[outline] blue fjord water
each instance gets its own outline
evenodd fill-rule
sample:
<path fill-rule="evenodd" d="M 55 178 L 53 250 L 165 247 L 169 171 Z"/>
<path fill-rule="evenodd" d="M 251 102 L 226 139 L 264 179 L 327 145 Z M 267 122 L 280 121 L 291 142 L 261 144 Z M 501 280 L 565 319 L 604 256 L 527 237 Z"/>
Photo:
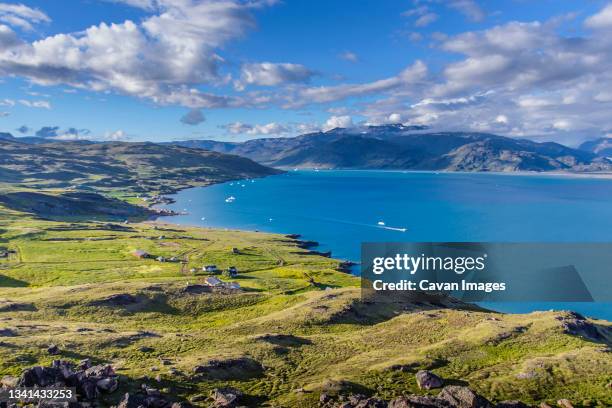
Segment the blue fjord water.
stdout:
<path fill-rule="evenodd" d="M 282 233 L 300 233 L 304 239 L 320 241 L 319 251 L 331 250 L 336 258 L 359 261 L 361 242 L 386 241 L 423 241 L 562 242 L 612 242 L 612 180 L 561 176 L 375 171 L 305 171 L 301 170 L 262 179 L 227 183 L 182 191 L 175 196 L 176 202 L 168 207 L 188 214 L 163 219 L 181 224 Z M 492 309 L 516 313 L 552 309 L 572 309 L 590 316 L 612 320 L 612 303 L 525 303 L 513 302 L 486 304 Z M 386 227 L 405 228 L 405 232 L 380 226 L 378 222 L 384 222 Z M 230 195 L 236 199 L 226 202 Z"/>

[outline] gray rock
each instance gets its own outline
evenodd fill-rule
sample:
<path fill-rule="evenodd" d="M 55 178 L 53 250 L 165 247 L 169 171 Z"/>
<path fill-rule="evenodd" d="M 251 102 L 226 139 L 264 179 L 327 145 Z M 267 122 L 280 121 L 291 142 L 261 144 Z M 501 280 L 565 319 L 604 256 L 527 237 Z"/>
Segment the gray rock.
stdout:
<path fill-rule="evenodd" d="M 51 344 L 47 349 L 48 354 L 52 355 L 56 355 L 60 353 L 60 349 L 55 344 Z"/>
<path fill-rule="evenodd" d="M 213 391 L 211 396 L 213 400 L 213 406 L 217 408 L 232 408 L 236 407 L 239 401 L 243 394 L 240 390 L 230 387 L 225 387 L 223 388 L 218 388 Z"/>
<path fill-rule="evenodd" d="M 118 387 L 118 381 L 116 378 L 112 377 L 107 377 L 109 378 L 104 378 L 98 381 L 97 381 L 96 385 L 99 390 L 103 392 L 110 393 L 114 392 Z"/>
<path fill-rule="evenodd" d="M 493 408 L 493 405 L 486 399 L 468 388 L 464 386 L 445 386 L 437 397 L 439 399 L 445 400 L 451 404 L 451 406 L 458 408 Z"/>
<path fill-rule="evenodd" d="M 440 388 L 443 386 L 443 379 L 431 372 L 426 370 L 421 370 L 416 373 L 416 378 L 417 384 L 420 389 L 431 390 L 429 389 Z"/>

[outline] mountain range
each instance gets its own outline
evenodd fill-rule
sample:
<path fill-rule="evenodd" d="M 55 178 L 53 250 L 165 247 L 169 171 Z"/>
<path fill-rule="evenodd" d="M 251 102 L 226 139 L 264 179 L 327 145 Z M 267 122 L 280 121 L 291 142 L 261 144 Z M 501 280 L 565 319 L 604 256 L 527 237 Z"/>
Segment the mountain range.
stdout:
<path fill-rule="evenodd" d="M 171 142 L 177 145 L 239 155 L 268 166 L 283 168 L 380 169 L 398 169 L 460 171 L 497 171 L 501 172 L 516 171 L 612 171 L 612 161 L 592 151 L 571 148 L 554 142 L 540 143 L 525 139 L 512 138 L 485 133 L 461 132 L 432 132 L 423 127 L 408 126 L 394 124 L 390 125 L 338 128 L 323 132 L 310 133 L 295 137 L 288 137 L 255 139 L 244 142 L 223 142 L 211 140 L 192 140 Z"/>
<path fill-rule="evenodd" d="M 603 137 L 593 140 L 584 142 L 580 145 L 579 149 L 591 152 L 600 156 L 604 157 L 608 157 L 612 156 L 612 138 Z"/>

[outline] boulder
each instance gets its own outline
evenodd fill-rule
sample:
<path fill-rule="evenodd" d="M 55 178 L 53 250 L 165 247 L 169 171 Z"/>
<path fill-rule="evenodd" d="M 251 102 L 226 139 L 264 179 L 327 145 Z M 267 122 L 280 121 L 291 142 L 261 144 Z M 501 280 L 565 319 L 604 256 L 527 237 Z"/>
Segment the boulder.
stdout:
<path fill-rule="evenodd" d="M 232 408 L 236 407 L 239 401 L 243 394 L 240 390 L 230 387 L 225 387 L 213 390 L 211 397 L 213 400 L 213 406 L 217 408 Z"/>
<path fill-rule="evenodd" d="M 51 344 L 47 349 L 48 354 L 52 355 L 56 355 L 60 353 L 60 351 L 59 347 L 54 344 Z"/>
<path fill-rule="evenodd" d="M 421 370 L 416 373 L 416 381 L 419 388 L 422 389 L 428 390 L 436 388 L 441 388 L 443 385 L 443 381 L 440 377 L 429 371 L 425 370 Z"/>
<path fill-rule="evenodd" d="M 114 376 L 116 375 L 111 365 L 106 364 L 106 365 L 102 364 L 100 365 L 93 366 L 85 370 L 85 375 L 88 377 L 107 377 Z"/>
<path fill-rule="evenodd" d="M 139 408 L 143 406 L 144 404 L 144 398 L 141 397 L 143 396 L 126 393 L 117 406 L 117 408 Z"/>
<path fill-rule="evenodd" d="M 574 408 L 574 407 L 570 401 L 566 399 L 561 399 L 557 401 L 557 405 L 561 408 Z"/>
<path fill-rule="evenodd" d="M 493 405 L 486 399 L 465 386 L 445 386 L 437 397 L 448 402 L 454 407 L 459 408 L 493 408 Z"/>
<path fill-rule="evenodd" d="M 97 389 L 102 392 L 110 393 L 114 392 L 118 387 L 119 384 L 117 379 L 113 377 L 107 377 L 109 378 L 104 378 L 97 381 L 96 384 Z"/>

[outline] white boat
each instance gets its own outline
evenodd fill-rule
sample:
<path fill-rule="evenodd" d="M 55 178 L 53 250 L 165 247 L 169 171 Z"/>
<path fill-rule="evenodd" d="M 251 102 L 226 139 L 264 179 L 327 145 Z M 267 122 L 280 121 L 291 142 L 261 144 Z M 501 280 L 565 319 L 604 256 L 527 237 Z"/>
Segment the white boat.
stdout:
<path fill-rule="evenodd" d="M 237 199 L 233 196 L 231 196 L 227 198 L 226 197 L 225 202 L 230 203 L 235 201 Z"/>
<path fill-rule="evenodd" d="M 385 226 L 385 222 L 384 221 L 380 221 L 376 224 L 380 226 Z"/>

